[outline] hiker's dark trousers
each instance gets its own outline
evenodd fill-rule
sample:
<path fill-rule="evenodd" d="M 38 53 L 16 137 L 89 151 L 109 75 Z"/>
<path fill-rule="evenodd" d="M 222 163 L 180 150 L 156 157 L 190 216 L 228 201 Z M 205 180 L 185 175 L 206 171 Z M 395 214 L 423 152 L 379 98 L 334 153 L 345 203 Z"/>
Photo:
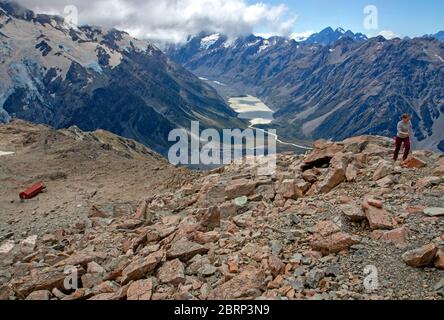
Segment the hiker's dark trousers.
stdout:
<path fill-rule="evenodd" d="M 395 143 L 396 145 L 396 147 L 394 155 L 394 161 L 397 161 L 398 159 L 399 153 L 403 143 L 404 145 L 404 151 L 403 160 L 406 161 L 409 155 L 411 146 L 410 145 L 410 137 L 404 138 L 396 137 Z"/>

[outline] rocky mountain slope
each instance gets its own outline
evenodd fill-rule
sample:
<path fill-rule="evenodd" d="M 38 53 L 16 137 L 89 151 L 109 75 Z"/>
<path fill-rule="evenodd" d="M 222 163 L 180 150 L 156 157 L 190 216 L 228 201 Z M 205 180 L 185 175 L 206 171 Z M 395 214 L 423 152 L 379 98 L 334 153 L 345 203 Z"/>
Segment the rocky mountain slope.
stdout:
<path fill-rule="evenodd" d="M 415 138 L 414 144 L 418 148 L 427 148 L 444 151 L 444 43 L 429 37 L 406 40 L 397 39 L 387 40 L 382 37 L 372 38 L 366 41 L 358 41 L 350 37 L 342 37 L 332 44 L 321 40 L 304 43 L 277 37 L 269 39 L 251 36 L 231 43 L 221 35 L 210 45 L 203 46 L 211 36 L 193 38 L 183 47 L 168 54 L 198 76 L 222 83 L 236 89 L 228 94 L 250 94 L 260 98 L 275 110 L 276 126 L 280 134 L 288 138 L 309 139 L 323 138 L 340 140 L 348 137 L 365 134 L 376 134 L 386 136 L 395 136 L 396 124 L 401 114 L 410 113 L 413 118 Z M 331 34 L 332 28 L 325 33 Z"/>
<path fill-rule="evenodd" d="M 187 170 L 174 168 L 164 158 L 139 143 L 102 130 L 86 133 L 75 127 L 58 131 L 42 125 L 36 125 L 19 120 L 13 120 L 8 124 L 0 126 L 0 155 L 0 172 L 0 238 L 4 239 L 11 232 L 19 236 L 27 234 L 43 234 L 49 231 L 53 232 L 61 228 L 72 228 L 88 211 L 92 203 L 115 203 L 116 208 L 125 211 L 131 210 L 131 202 L 136 201 L 148 194 L 156 194 L 165 188 L 176 189 L 199 174 Z M 41 195 L 37 201 L 32 200 L 19 204 L 18 193 L 40 181 L 45 182 L 48 192 Z"/>
<path fill-rule="evenodd" d="M 189 171 L 170 168 L 149 151 L 133 147 L 130 142 L 106 133 L 83 133 L 75 128 L 63 132 L 19 122 L 0 126 L 1 151 L 17 151 L 17 155 L 0 155 L 2 177 L 1 186 L 8 190 L 50 167 L 68 171 L 67 177 L 57 185 L 50 183 L 47 192 L 21 204 L 12 194 L 1 192 L 0 203 L 7 206 L 8 215 L 2 213 L 0 253 L 0 299 L 62 300 L 257 299 L 441 299 L 444 295 L 444 183 L 444 158 L 429 151 L 416 151 L 405 167 L 390 161 L 393 144 L 391 139 L 375 136 L 356 137 L 340 142 L 317 141 L 312 152 L 305 155 L 278 154 L 276 172 L 266 176 L 258 175 L 260 163 L 237 162 L 211 172 L 191 176 Z M 112 166 L 120 161 L 122 170 L 111 171 L 99 170 L 101 166 Z M 55 224 L 78 211 L 71 224 Z M 179 175 L 180 184 L 160 179 L 167 176 Z M 117 151 L 124 146 L 127 155 L 135 152 L 141 156 L 141 161 Z M 47 214 L 51 222 L 41 228 L 34 228 Z M 158 169 L 156 174 L 140 164 L 149 162 Z M 97 196 L 89 186 L 93 183 L 101 183 Z M 124 181 L 128 166 L 132 168 L 129 185 Z M 70 278 L 76 287 L 65 287 L 67 273 Z M 131 196 L 130 205 L 122 206 L 121 199 Z M 51 199 L 57 205 L 50 211 L 45 208 Z M 103 147 L 103 135 L 107 136 L 111 147 Z M 65 198 L 66 193 L 76 194 L 75 200 Z M 92 176 L 77 180 L 75 174 Z M 82 209 L 72 207 L 80 201 Z M 38 164 L 45 158 L 49 164 Z M 23 220 L 28 216 L 34 217 L 31 221 Z M 48 176 L 40 179 L 51 181 Z"/>
<path fill-rule="evenodd" d="M 57 128 L 64 128 L 76 125 L 86 131 L 102 129 L 136 140 L 164 154 L 169 144 L 167 140 L 170 130 L 179 127 L 189 127 L 192 120 L 200 120 L 202 127 L 223 128 L 239 127 L 243 125 L 214 89 L 180 66 L 171 61 L 159 50 L 148 42 L 131 38 L 126 32 L 89 26 L 75 27 L 67 25 L 61 17 L 37 14 L 8 1 L 0 1 L 0 121 L 6 121 L 13 117 L 50 125 Z"/>

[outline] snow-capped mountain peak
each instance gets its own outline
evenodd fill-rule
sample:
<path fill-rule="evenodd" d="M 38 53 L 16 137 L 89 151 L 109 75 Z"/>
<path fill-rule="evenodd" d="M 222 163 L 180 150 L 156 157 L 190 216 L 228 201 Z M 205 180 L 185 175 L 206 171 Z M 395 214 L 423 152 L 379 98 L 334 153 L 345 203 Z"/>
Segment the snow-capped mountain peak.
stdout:
<path fill-rule="evenodd" d="M 220 33 L 215 33 L 205 37 L 201 40 L 201 44 L 200 48 L 206 50 L 207 50 L 210 48 L 220 39 L 221 35 Z"/>

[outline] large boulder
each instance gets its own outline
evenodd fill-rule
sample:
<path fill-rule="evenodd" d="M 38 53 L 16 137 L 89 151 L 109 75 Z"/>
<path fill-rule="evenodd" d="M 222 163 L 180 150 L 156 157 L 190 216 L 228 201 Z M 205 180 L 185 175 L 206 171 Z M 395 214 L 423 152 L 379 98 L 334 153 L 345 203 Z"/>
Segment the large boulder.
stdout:
<path fill-rule="evenodd" d="M 437 255 L 438 249 L 435 244 L 431 243 L 420 248 L 405 252 L 402 256 L 403 261 L 408 265 L 414 267 L 424 267 L 430 265 L 434 260 L 436 253 Z"/>
<path fill-rule="evenodd" d="M 311 244 L 313 250 L 318 251 L 325 255 L 328 255 L 334 253 L 338 253 L 342 251 L 347 250 L 352 246 L 359 243 L 359 242 L 350 235 L 343 232 L 339 232 L 325 237 L 319 235 L 315 236 Z"/>
<path fill-rule="evenodd" d="M 314 167 L 319 167 L 326 164 L 329 164 L 330 161 L 337 153 L 342 151 L 344 147 L 336 143 L 329 141 L 319 140 L 313 143 L 314 150 L 305 157 L 304 161 L 306 169 L 310 169 Z"/>
<path fill-rule="evenodd" d="M 362 205 L 364 212 L 372 230 L 385 229 L 392 229 L 394 225 L 392 217 L 389 214 L 385 209 L 370 204 L 366 198 Z"/>
<path fill-rule="evenodd" d="M 328 193 L 347 179 L 346 178 L 345 170 L 341 168 L 331 168 L 328 173 L 325 177 L 318 185 L 317 189 L 322 193 Z"/>

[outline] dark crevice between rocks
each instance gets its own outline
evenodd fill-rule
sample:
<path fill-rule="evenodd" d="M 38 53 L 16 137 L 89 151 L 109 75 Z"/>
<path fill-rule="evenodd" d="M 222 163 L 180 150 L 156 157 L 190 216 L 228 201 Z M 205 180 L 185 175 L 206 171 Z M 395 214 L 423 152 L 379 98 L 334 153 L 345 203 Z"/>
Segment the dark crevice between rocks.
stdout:
<path fill-rule="evenodd" d="M 324 157 L 326 158 L 322 158 L 315 161 L 313 161 L 302 166 L 302 171 L 306 171 L 315 168 L 328 168 L 332 159 L 332 157 Z"/>

